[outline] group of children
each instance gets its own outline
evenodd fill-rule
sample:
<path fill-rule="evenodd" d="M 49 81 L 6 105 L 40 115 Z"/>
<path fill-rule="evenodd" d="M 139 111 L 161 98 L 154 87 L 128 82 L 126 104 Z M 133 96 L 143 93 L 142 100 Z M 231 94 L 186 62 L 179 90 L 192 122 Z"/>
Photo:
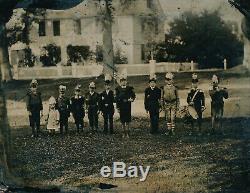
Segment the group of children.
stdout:
<path fill-rule="evenodd" d="M 103 133 L 108 134 L 114 134 L 113 123 L 113 118 L 115 110 L 114 102 L 116 103 L 116 107 L 119 113 L 123 131 L 123 137 L 129 137 L 130 124 L 131 120 L 131 103 L 135 100 L 136 96 L 133 88 L 127 84 L 127 78 L 125 74 L 120 77 L 119 84 L 113 92 L 111 89 L 112 76 L 106 74 L 104 83 L 105 89 L 100 93 L 96 93 L 96 87 L 94 82 L 90 82 L 88 92 L 84 95 L 81 94 L 81 85 L 76 85 L 74 96 L 68 98 L 65 94 L 66 90 L 66 86 L 62 85 L 59 86 L 59 93 L 58 98 L 50 97 L 49 102 L 49 111 L 46 117 L 47 129 L 52 133 L 59 131 L 61 134 L 68 133 L 68 120 L 71 114 L 75 121 L 77 132 L 83 131 L 84 125 L 83 119 L 87 113 L 88 116 L 89 125 L 91 132 L 97 132 L 99 127 L 98 120 L 100 111 L 104 119 Z M 157 82 L 155 74 L 149 77 L 149 86 L 145 89 L 144 106 L 145 110 L 150 116 L 150 124 L 151 126 L 150 133 L 154 134 L 158 133 L 159 127 L 159 117 L 160 111 L 165 111 L 166 128 L 167 126 L 166 134 L 174 135 L 175 126 L 175 119 L 180 107 L 178 88 L 174 85 L 173 74 L 168 72 L 165 77 L 165 85 L 161 87 L 157 87 Z M 37 91 L 37 80 L 32 80 L 29 91 L 27 95 L 27 109 L 29 113 L 30 123 L 33 136 L 38 136 L 40 129 L 40 118 L 42 115 L 43 108 L 41 96 L 41 93 Z M 212 83 L 213 87 L 209 91 L 212 100 L 211 104 L 212 126 L 213 130 L 216 126 L 221 127 L 221 119 L 223 115 L 223 111 L 224 105 L 223 98 L 228 98 L 228 93 L 226 88 L 221 89 L 218 85 L 218 78 L 215 74 L 212 79 Z M 198 88 L 198 81 L 197 74 L 192 74 L 192 87 L 187 97 L 188 107 L 196 113 L 198 117 L 191 117 L 192 128 L 194 126 L 194 122 L 197 118 L 199 132 L 201 130 L 202 118 L 202 113 L 205 109 L 205 97 L 203 91 Z"/>

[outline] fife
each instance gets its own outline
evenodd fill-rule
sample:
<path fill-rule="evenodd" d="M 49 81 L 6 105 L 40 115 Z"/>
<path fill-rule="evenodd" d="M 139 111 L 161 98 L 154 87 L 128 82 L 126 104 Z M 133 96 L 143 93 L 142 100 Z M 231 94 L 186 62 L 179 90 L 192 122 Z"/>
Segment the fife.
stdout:
<path fill-rule="evenodd" d="M 109 166 L 103 166 L 100 171 L 100 175 L 101 173 L 102 177 L 107 178 L 112 176 L 114 178 L 122 178 L 126 177 L 135 178 L 140 178 L 139 180 L 142 182 L 146 180 L 148 174 L 150 169 L 150 166 L 146 166 L 145 171 L 143 166 L 132 166 L 126 167 L 126 164 L 123 162 L 113 162 L 113 165 L 111 169 Z"/>

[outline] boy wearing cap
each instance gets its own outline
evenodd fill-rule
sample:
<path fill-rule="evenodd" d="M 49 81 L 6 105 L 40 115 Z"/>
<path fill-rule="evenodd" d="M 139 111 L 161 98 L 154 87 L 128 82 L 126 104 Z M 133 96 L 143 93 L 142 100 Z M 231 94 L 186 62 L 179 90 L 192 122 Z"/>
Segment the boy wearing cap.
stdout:
<path fill-rule="evenodd" d="M 151 129 L 150 132 L 151 134 L 155 134 L 158 132 L 159 122 L 159 113 L 160 107 L 161 93 L 161 89 L 156 86 L 156 77 L 155 75 L 151 75 L 149 81 L 149 85 L 145 90 L 144 105 L 145 109 L 150 116 Z"/>
<path fill-rule="evenodd" d="M 86 109 L 88 114 L 89 124 L 92 132 L 96 131 L 97 133 L 98 129 L 98 124 L 99 106 L 99 94 L 95 91 L 96 87 L 94 82 L 91 82 L 89 85 L 89 92 L 87 92 L 85 96 L 86 98 Z"/>
<path fill-rule="evenodd" d="M 37 90 L 37 86 L 38 86 L 37 80 L 32 80 L 31 84 L 30 82 L 30 87 L 28 93 L 27 92 L 26 104 L 27 110 L 29 114 L 30 127 L 32 128 L 32 137 L 38 137 L 40 130 L 40 119 L 42 115 L 43 106 L 41 97 L 41 93 Z"/>
<path fill-rule="evenodd" d="M 165 79 L 166 85 L 162 87 L 162 108 L 163 108 L 165 112 L 165 116 L 167 123 L 167 128 L 168 132 L 165 134 L 169 135 L 168 134 L 172 135 L 174 134 L 175 126 L 175 120 L 177 111 L 179 107 L 179 98 L 178 91 L 176 87 L 173 82 L 173 74 L 169 72 L 168 72 L 165 77 Z"/>
<path fill-rule="evenodd" d="M 111 82 L 112 78 L 110 75 L 106 75 L 105 78 L 105 89 L 100 95 L 100 111 L 102 112 L 104 120 L 104 134 L 107 134 L 108 132 L 108 127 L 109 129 L 110 134 L 113 134 L 113 123 L 114 107 L 113 102 L 114 104 L 114 94 L 112 90 L 110 89 L 111 87 Z"/>
<path fill-rule="evenodd" d="M 216 127 L 221 130 L 222 128 L 222 119 L 224 111 L 224 99 L 228 99 L 228 93 L 227 88 L 223 88 L 219 87 L 219 81 L 217 76 L 215 75 L 213 75 L 212 80 L 212 89 L 209 90 L 209 94 L 211 98 L 211 107 L 212 125 L 212 129 L 213 133 Z"/>
<path fill-rule="evenodd" d="M 119 86 L 115 89 L 116 95 L 116 100 L 117 108 L 119 112 L 120 116 L 120 120 L 122 124 L 122 127 L 124 131 L 123 137 L 125 137 L 129 138 L 129 133 L 131 118 L 131 103 L 135 100 L 136 96 L 134 90 L 133 90 L 134 88 L 130 86 L 127 85 L 127 78 L 125 75 L 121 77 L 120 82 L 120 86 Z"/>
<path fill-rule="evenodd" d="M 62 85 L 60 85 L 59 88 L 59 95 L 57 99 L 56 100 L 56 108 L 59 112 L 60 116 L 60 133 L 62 134 L 65 132 L 62 130 L 66 129 L 65 130 L 66 135 L 68 132 L 68 119 L 70 115 L 70 101 L 68 97 L 67 98 L 65 94 L 66 90 L 66 86 Z"/>
<path fill-rule="evenodd" d="M 188 105 L 192 106 L 195 110 L 196 111 L 198 116 L 197 120 L 198 124 L 198 132 L 202 131 L 201 130 L 202 120 L 202 113 L 205 109 L 205 99 L 204 92 L 200 89 L 198 89 L 198 78 L 197 74 L 194 73 L 192 76 L 192 87 L 188 94 L 187 99 L 187 101 Z M 192 130 L 194 127 L 194 119 L 191 120 Z"/>
<path fill-rule="evenodd" d="M 71 96 L 70 105 L 70 109 L 72 114 L 75 121 L 76 128 L 78 133 L 82 131 L 83 131 L 83 127 L 84 127 L 83 123 L 83 119 L 85 115 L 84 104 L 85 106 L 85 100 L 84 96 L 81 95 L 81 85 L 77 85 L 75 88 L 75 94 L 72 98 Z"/>

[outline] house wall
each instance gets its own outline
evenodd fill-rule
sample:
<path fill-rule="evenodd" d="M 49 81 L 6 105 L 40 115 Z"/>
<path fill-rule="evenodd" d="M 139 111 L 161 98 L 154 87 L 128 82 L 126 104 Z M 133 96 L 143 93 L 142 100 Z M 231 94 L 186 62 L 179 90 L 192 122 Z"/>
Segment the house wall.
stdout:
<path fill-rule="evenodd" d="M 66 64 L 68 59 L 67 52 L 67 45 L 77 45 L 90 46 L 90 50 L 95 52 L 97 45 L 102 45 L 102 34 L 101 7 L 91 1 L 82 3 L 71 9 L 61 11 L 57 10 L 47 10 L 45 17 L 40 19 L 46 21 L 46 36 L 39 36 L 38 31 L 39 26 L 36 22 L 31 25 L 30 36 L 30 47 L 33 53 L 36 57 L 36 65 L 40 67 L 39 56 L 45 51 L 41 48 L 49 44 L 54 44 L 61 48 L 61 52 L 62 64 Z M 142 31 L 142 22 L 144 22 L 143 17 L 151 17 L 149 14 L 155 15 L 155 9 L 160 9 L 156 7 L 158 0 L 154 0 L 154 7 L 150 8 L 147 7 L 147 0 L 137 0 L 126 8 L 120 6 L 119 1 L 114 1 L 114 5 L 115 9 L 114 13 L 113 32 L 113 39 L 114 51 L 120 49 L 127 59 L 129 64 L 143 63 L 141 56 L 141 45 L 147 43 L 149 38 L 149 34 L 158 41 L 160 36 L 162 41 L 164 40 L 163 22 L 159 24 L 159 34 L 155 34 L 153 30 L 154 27 L 148 28 L 144 31 Z M 60 36 L 53 36 L 53 21 L 57 20 L 60 20 Z M 79 19 L 81 20 L 81 35 L 74 32 L 74 20 Z"/>

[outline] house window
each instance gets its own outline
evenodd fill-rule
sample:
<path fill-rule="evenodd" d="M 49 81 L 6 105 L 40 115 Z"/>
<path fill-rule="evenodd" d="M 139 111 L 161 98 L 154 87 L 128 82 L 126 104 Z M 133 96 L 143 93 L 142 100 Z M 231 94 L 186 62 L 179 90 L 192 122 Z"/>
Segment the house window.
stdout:
<path fill-rule="evenodd" d="M 60 36 L 60 21 L 53 21 L 53 32 L 54 36 Z"/>
<path fill-rule="evenodd" d="M 143 43 L 141 46 L 141 60 L 143 60 L 144 62 L 145 58 L 145 45 Z"/>
<path fill-rule="evenodd" d="M 74 21 L 74 30 L 75 34 L 81 35 L 81 21 L 82 20 L 78 19 Z"/>
<path fill-rule="evenodd" d="M 147 8 L 152 8 L 153 2 L 152 4 L 152 0 L 147 0 Z"/>
<path fill-rule="evenodd" d="M 46 31 L 45 28 L 46 30 L 45 25 L 45 21 L 40 21 L 39 24 L 39 29 L 38 30 L 39 36 L 45 36 L 46 35 Z"/>

